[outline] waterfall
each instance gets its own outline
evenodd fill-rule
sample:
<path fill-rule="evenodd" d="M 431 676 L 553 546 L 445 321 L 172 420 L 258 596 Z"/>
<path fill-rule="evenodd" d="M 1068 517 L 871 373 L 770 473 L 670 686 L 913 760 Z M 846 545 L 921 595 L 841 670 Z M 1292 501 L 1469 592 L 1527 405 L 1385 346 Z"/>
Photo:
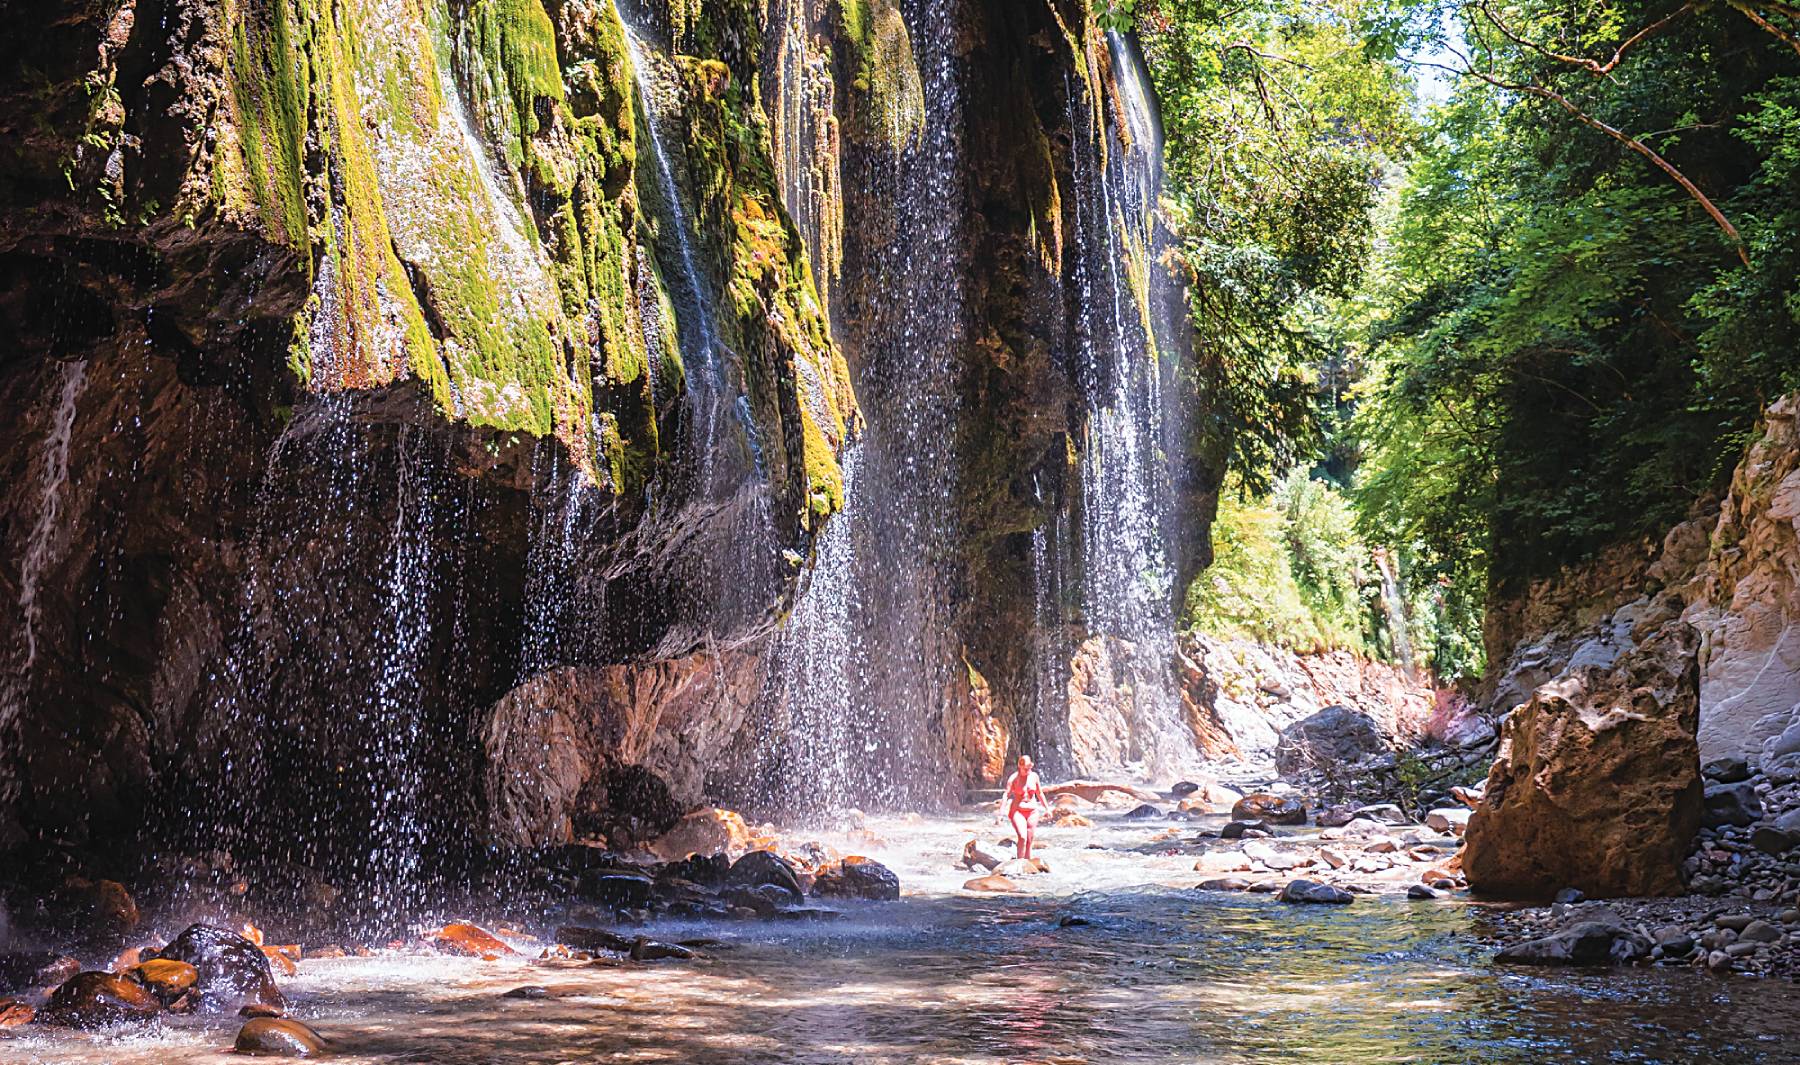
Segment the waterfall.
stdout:
<path fill-rule="evenodd" d="M 677 331 L 688 381 L 688 394 L 696 428 L 691 441 L 699 466 L 699 484 L 704 494 L 714 490 L 715 439 L 719 404 L 724 401 L 720 362 L 723 349 L 713 320 L 718 311 L 710 289 L 697 264 L 693 245 L 694 235 L 659 124 L 657 112 L 659 97 L 651 80 L 650 58 L 638 31 L 615 5 L 613 9 L 621 24 L 644 119 L 657 187 L 664 202 L 668 230 L 672 230 L 680 272 L 680 284 Z M 755 443 L 746 423 L 746 435 Z"/>
<path fill-rule="evenodd" d="M 961 93 L 955 58 L 955 0 L 914 0 L 902 9 L 918 61 L 927 112 L 924 133 L 866 174 L 872 196 L 893 204 L 894 230 L 864 249 L 880 304 L 861 324 L 862 360 L 852 369 L 866 424 L 853 456 L 846 456 L 846 504 L 815 543 L 817 558 L 775 648 L 763 713 L 783 725 L 763 740 L 762 760 L 779 784 L 755 799 L 801 814 L 818 814 L 852 805 L 863 809 L 934 805 L 952 793 L 941 719 L 958 648 L 951 644 L 948 587 L 955 550 L 953 517 L 957 476 L 953 449 L 965 304 L 955 263 L 962 257 Z"/>
<path fill-rule="evenodd" d="M 19 603 L 25 647 L 25 657 L 21 672 L 28 679 L 37 657 L 36 627 L 40 617 L 38 598 L 39 586 L 46 568 L 54 564 L 61 549 L 60 538 L 64 491 L 68 480 L 71 442 L 78 402 L 86 382 L 87 361 L 76 360 L 62 363 L 56 407 L 52 410 L 42 449 L 40 507 L 27 541 L 20 568 Z"/>
<path fill-rule="evenodd" d="M 1083 394 L 1085 420 L 1081 430 L 1078 559 L 1080 594 L 1088 636 L 1112 641 L 1108 655 L 1124 678 L 1118 685 L 1116 713 L 1128 732 L 1124 758 L 1151 776 L 1169 772 L 1198 757 L 1175 684 L 1172 550 L 1174 491 L 1162 380 L 1172 354 L 1161 347 L 1151 314 L 1161 145 L 1145 75 L 1123 37 L 1108 33 L 1108 48 L 1119 92 L 1109 102 L 1123 110 L 1124 136 L 1105 116 L 1106 99 L 1095 101 L 1070 93 L 1077 252 L 1073 263 L 1078 322 L 1073 366 Z"/>

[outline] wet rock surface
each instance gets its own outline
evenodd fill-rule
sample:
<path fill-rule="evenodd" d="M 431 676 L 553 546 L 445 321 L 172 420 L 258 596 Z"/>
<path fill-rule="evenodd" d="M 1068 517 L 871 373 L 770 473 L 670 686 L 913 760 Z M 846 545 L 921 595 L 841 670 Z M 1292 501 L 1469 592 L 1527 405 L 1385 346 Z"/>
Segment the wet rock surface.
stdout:
<path fill-rule="evenodd" d="M 247 1003 L 259 1003 L 279 1009 L 286 1005 L 272 974 L 269 961 L 261 947 L 243 936 L 225 929 L 203 924 L 190 926 L 165 947 L 154 953 L 154 957 L 184 963 L 196 970 L 195 988 L 201 1008 L 234 1012 Z"/>
<path fill-rule="evenodd" d="M 43 1008 L 37 1011 L 36 1022 L 43 1025 L 70 1028 L 101 1028 L 119 1024 L 152 1021 L 161 1012 L 162 1006 L 155 996 L 138 984 L 122 976 L 98 971 L 88 971 L 76 975 L 57 988 Z"/>
<path fill-rule="evenodd" d="M 255 1018 L 246 1022 L 240 1029 L 234 1042 L 234 1050 L 239 1053 L 254 1056 L 287 1057 L 315 1057 L 326 1053 L 327 1045 L 325 1039 L 309 1026 L 299 1021 L 288 1018 Z"/>

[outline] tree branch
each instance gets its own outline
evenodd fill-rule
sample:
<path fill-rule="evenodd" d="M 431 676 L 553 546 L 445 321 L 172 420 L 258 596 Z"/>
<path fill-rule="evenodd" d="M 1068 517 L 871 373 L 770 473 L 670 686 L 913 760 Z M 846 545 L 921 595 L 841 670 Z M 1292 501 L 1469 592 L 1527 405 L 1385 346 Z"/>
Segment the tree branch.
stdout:
<path fill-rule="evenodd" d="M 1791 47 L 1796 53 L 1800 55 L 1800 40 L 1784 32 L 1770 22 L 1748 4 L 1738 0 L 1728 0 L 1729 5 L 1755 24 Z M 1800 12 L 1789 16 L 1800 17 Z M 1779 8 L 1783 5 L 1770 5 Z"/>
<path fill-rule="evenodd" d="M 1641 155 L 1662 170 L 1696 201 L 1730 240 L 1741 262 L 1748 267 L 1749 259 L 1747 249 L 1739 232 L 1704 192 L 1671 163 L 1642 141 L 1588 114 L 1562 94 L 1541 85 L 1511 83 L 1480 70 L 1471 69 L 1464 72 L 1498 88 L 1527 94 L 1556 103 L 1583 124 L 1604 134 Z"/>
<path fill-rule="evenodd" d="M 1643 28 L 1622 42 L 1608 61 L 1603 64 L 1587 58 L 1558 53 L 1529 40 L 1514 32 L 1492 9 L 1486 0 L 1476 5 L 1490 23 L 1513 42 L 1547 57 L 1568 64 L 1578 66 L 1597 76 L 1609 75 L 1619 64 L 1628 50 L 1694 10 L 1694 4 L 1690 2 Z M 1731 0 L 1734 6 L 1738 6 L 1737 0 Z"/>

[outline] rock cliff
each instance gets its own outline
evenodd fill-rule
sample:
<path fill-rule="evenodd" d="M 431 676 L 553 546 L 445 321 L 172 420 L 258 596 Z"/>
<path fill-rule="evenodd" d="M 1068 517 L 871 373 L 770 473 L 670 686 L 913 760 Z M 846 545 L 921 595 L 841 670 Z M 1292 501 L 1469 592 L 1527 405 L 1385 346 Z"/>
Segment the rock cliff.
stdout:
<path fill-rule="evenodd" d="M 848 501 L 842 458 L 861 445 L 864 615 L 866 702 L 917 706 L 916 760 L 894 776 L 953 786 L 993 776 L 998 755 L 1040 729 L 1041 693 L 1067 683 L 1071 655 L 1043 670 L 1039 634 L 1072 649 L 1087 639 L 1073 600 L 1047 615 L 1032 547 L 1082 506 L 1085 270 L 1102 231 L 1076 213 L 1094 175 L 1145 137 L 1119 104 L 1119 50 L 1078 0 L 711 0 L 613 5 L 593 0 L 251 0 L 29 0 L 0 51 L 0 303 L 17 336 L 0 363 L 0 471 L 15 489 L 0 504 L 5 675 L 0 697 L 0 847 L 128 840 L 281 847 L 305 862 L 370 849 L 380 861 L 449 837 L 519 844 L 649 832 L 710 791 L 773 801 L 766 737 L 783 729 L 778 627 L 799 589 L 820 583 L 814 548 Z M 1191 463 L 1173 488 L 1202 513 L 1218 471 Z M 1080 568 L 1072 535 L 1056 565 Z"/>

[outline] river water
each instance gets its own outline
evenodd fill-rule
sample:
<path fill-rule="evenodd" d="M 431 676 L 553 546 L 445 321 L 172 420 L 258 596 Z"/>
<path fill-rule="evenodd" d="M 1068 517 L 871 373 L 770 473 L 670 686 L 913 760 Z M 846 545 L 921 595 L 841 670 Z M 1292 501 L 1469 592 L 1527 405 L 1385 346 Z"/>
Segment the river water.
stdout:
<path fill-rule="evenodd" d="M 292 1011 L 334 1041 L 333 1061 L 361 1063 L 768 1062 L 1086 1063 L 1113 1062 L 1791 1062 L 1800 1060 L 1800 997 L 1791 983 L 1716 979 L 1684 970 L 1575 971 L 1506 969 L 1490 966 L 1481 907 L 1368 896 L 1347 907 L 1296 907 L 1262 896 L 1194 892 L 1192 863 L 1162 825 L 1107 821 L 1095 830 L 1047 829 L 1041 852 L 1053 868 L 1022 896 L 974 897 L 957 890 L 969 875 L 951 865 L 965 840 L 978 835 L 991 852 L 1003 833 L 996 819 L 871 820 L 854 846 L 891 864 L 907 888 L 897 904 L 843 904 L 837 921 L 656 924 L 645 931 L 662 939 L 715 939 L 699 960 L 644 963 L 529 960 L 540 947 L 520 939 L 521 958 L 491 962 L 398 951 L 367 958 L 309 959 L 283 983 Z M 227 1063 L 236 1018 L 171 1018 L 154 1028 L 102 1035 L 18 1029 L 0 1034 L 0 1061 L 98 1063 Z M 542 998 L 503 997 L 525 984 L 549 990 Z"/>

